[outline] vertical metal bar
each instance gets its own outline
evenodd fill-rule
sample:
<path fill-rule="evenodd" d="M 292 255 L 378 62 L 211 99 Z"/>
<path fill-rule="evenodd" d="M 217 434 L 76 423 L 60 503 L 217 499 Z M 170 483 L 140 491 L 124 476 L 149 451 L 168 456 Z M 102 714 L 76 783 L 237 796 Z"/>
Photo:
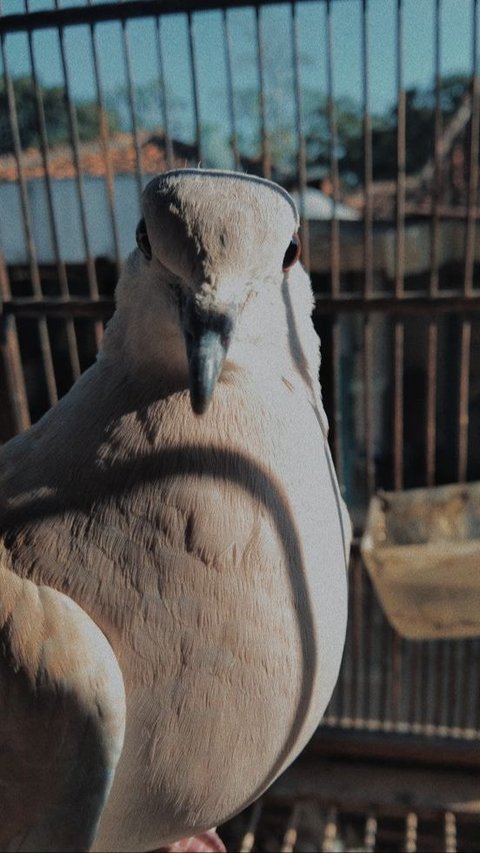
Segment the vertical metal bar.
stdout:
<path fill-rule="evenodd" d="M 192 12 L 188 12 L 188 29 L 189 49 L 193 99 L 196 141 L 197 155 L 199 163 L 203 160 L 203 156 L 202 134 L 200 117 L 198 77 L 196 66 L 194 35 L 192 16 Z"/>
<path fill-rule="evenodd" d="M 444 814 L 444 818 L 445 852 L 447 853 L 457 853 L 457 836 L 456 817 L 454 813 L 449 811 Z"/>
<path fill-rule="evenodd" d="M 458 409 L 458 458 L 457 477 L 459 482 L 465 482 L 467 478 L 468 454 L 469 407 L 469 385 L 472 324 L 470 320 L 463 319 L 461 326 L 460 365 Z"/>
<path fill-rule="evenodd" d="M 478 696 L 480 692 L 480 640 L 475 640 L 476 664 L 476 678 L 474 683 L 475 689 L 474 716 L 474 727 L 477 732 L 480 732 L 480 702 L 478 702 Z"/>
<path fill-rule="evenodd" d="M 392 629 L 392 689 L 391 693 L 392 697 L 391 715 L 393 723 L 398 723 L 400 719 L 400 713 L 402 694 L 402 663 L 403 659 L 402 650 L 402 642 L 400 637 L 397 632 Z"/>
<path fill-rule="evenodd" d="M 363 633 L 363 571 L 360 556 L 355 554 L 352 563 L 352 576 L 351 580 L 352 592 L 352 599 L 351 619 L 353 616 L 351 627 L 352 636 L 351 657 L 352 668 L 351 675 L 351 716 L 353 720 L 357 720 L 361 717 L 360 702 L 362 682 L 362 662 L 364 662 Z"/>
<path fill-rule="evenodd" d="M 417 831 L 418 823 L 417 814 L 411 812 L 406 815 L 405 836 L 405 849 L 406 853 L 416 853 L 417 849 Z"/>
<path fill-rule="evenodd" d="M 302 244 L 303 263 L 308 272 L 310 268 L 310 246 L 309 223 L 306 213 L 305 203 L 307 184 L 307 158 L 304 128 L 304 121 L 303 98 L 300 73 L 299 39 L 297 15 L 297 6 L 294 1 L 291 5 L 291 25 L 292 47 L 293 81 L 297 135 L 297 165 L 299 196 L 299 209 L 301 225 L 303 235 Z"/>
<path fill-rule="evenodd" d="M 343 476 L 343 410 L 341 399 L 341 380 L 340 375 L 341 353 L 341 327 L 339 318 L 336 314 L 332 321 L 332 358 L 333 380 L 333 409 L 334 441 L 333 454 L 336 470 L 340 485 L 343 486 L 344 479 Z"/>
<path fill-rule="evenodd" d="M 371 582 L 369 577 L 362 565 L 363 575 L 363 587 L 365 592 L 364 599 L 364 615 L 363 619 L 364 627 L 363 661 L 364 667 L 364 677 L 362 687 L 362 696 L 363 702 L 362 715 L 365 720 L 371 719 L 372 715 L 371 703 L 372 681 L 374 667 L 374 663 L 372 659 L 372 650 L 373 646 L 372 639 L 375 630 L 374 619 L 374 608 L 375 604 Z"/>
<path fill-rule="evenodd" d="M 364 263 L 365 267 L 364 294 L 365 298 L 369 298 L 373 293 L 373 214 L 372 191 L 372 171 L 373 167 L 372 152 L 372 132 L 370 108 L 370 80 L 369 57 L 369 0 L 362 0 L 362 68 L 363 90 L 363 136 L 364 158 Z"/>
<path fill-rule="evenodd" d="M 460 675 L 460 681 L 458 694 L 459 698 L 457 705 L 461 712 L 461 717 L 456 719 L 456 724 L 461 728 L 465 730 L 474 728 L 474 724 L 471 715 L 471 697 L 477 693 L 472 688 L 474 681 L 474 667 L 473 642 L 470 638 L 464 641 L 465 648 L 463 664 Z"/>
<path fill-rule="evenodd" d="M 32 226 L 31 215 L 26 179 L 23 168 L 20 136 L 15 94 L 12 78 L 9 71 L 9 65 L 7 51 L 5 45 L 5 36 L 2 32 L 0 36 L 0 47 L 2 59 L 5 89 L 7 97 L 10 129 L 13 143 L 15 161 L 17 168 L 24 233 L 33 295 L 40 299 L 43 295 Z M 58 395 L 47 323 L 45 317 L 40 317 L 37 322 L 38 334 L 49 403 L 50 407 L 58 401 Z"/>
<path fill-rule="evenodd" d="M 449 684 L 450 699 L 449 710 L 449 718 L 448 725 L 453 730 L 457 730 L 465 728 L 466 706 L 462 701 L 462 689 L 463 683 L 462 676 L 466 668 L 465 641 L 461 640 L 451 641 L 450 675 Z"/>
<path fill-rule="evenodd" d="M 367 818 L 365 825 L 364 836 L 364 847 L 365 853 L 374 853 L 376 844 L 377 826 L 377 821 L 376 817 L 371 813 Z"/>
<path fill-rule="evenodd" d="M 397 162 L 396 185 L 396 226 L 395 249 L 395 281 L 394 290 L 396 298 L 402 298 L 404 290 L 405 240 L 405 188 L 406 166 L 406 95 L 404 85 L 404 0 L 397 0 L 396 34 L 397 84 Z"/>
<path fill-rule="evenodd" d="M 480 731 L 480 704 L 478 701 L 478 696 L 480 692 L 480 640 L 476 639 L 470 641 L 473 645 L 473 659 L 474 663 L 473 670 L 473 675 L 470 686 L 470 712 L 471 726 L 477 733 L 477 738 Z"/>
<path fill-rule="evenodd" d="M 436 458 L 436 410 L 437 388 L 437 364 L 438 342 L 438 321 L 434 319 L 428 320 L 427 331 L 427 361 L 426 380 L 427 384 L 426 393 L 426 483 L 429 488 L 435 484 Z"/>
<path fill-rule="evenodd" d="M 410 671 L 409 694 L 408 722 L 414 726 L 419 722 L 418 712 L 419 706 L 419 696 L 418 698 L 419 684 L 420 658 L 421 654 L 421 643 L 410 643 Z"/>
<path fill-rule="evenodd" d="M 255 843 L 255 834 L 261 816 L 263 805 L 263 800 L 257 800 L 252 807 L 252 810 L 246 832 L 241 841 L 239 853 L 251 853 L 252 850 Z"/>
<path fill-rule="evenodd" d="M 434 18 L 435 34 L 435 99 L 433 184 L 431 189 L 432 203 L 431 246 L 431 261 L 429 291 L 432 296 L 438 294 L 439 282 L 439 231 L 440 227 L 439 210 L 439 205 L 441 193 L 442 151 L 441 76 L 441 51 L 440 0 L 435 0 L 435 14 Z M 435 481 L 436 429 L 437 352 L 438 348 L 438 324 L 434 319 L 428 322 L 427 363 L 427 401 L 426 424 L 426 481 L 428 486 L 432 486 Z"/>
<path fill-rule="evenodd" d="M 438 663 L 438 641 L 434 640 L 429 640 L 431 641 L 422 643 L 421 669 L 420 686 L 420 718 L 423 728 L 429 726 L 431 731 L 432 726 L 437 726 L 437 720 L 436 715 L 438 711 L 438 682 L 439 674 L 437 669 Z"/>
<path fill-rule="evenodd" d="M 331 0 L 326 0 L 327 65 L 327 85 L 328 89 L 327 102 L 327 107 L 329 126 L 329 150 L 330 170 L 332 186 L 331 246 L 331 295 L 337 297 L 340 292 L 340 238 L 338 214 L 339 192 L 339 180 L 337 154 L 338 148 L 338 139 L 336 113 L 334 98 L 334 63 Z"/>
<path fill-rule="evenodd" d="M 441 0 L 435 0 L 435 14 L 434 18 L 435 34 L 435 112 L 434 135 L 434 157 L 433 184 L 431 189 L 432 199 L 431 259 L 430 284 L 429 291 L 431 295 L 437 295 L 439 284 L 439 243 L 440 215 L 439 206 L 441 195 L 442 163 L 443 146 L 442 141 L 441 80 Z"/>
<path fill-rule="evenodd" d="M 133 78 L 130 43 L 126 19 L 122 19 L 121 23 L 126 75 L 128 92 L 131 124 L 135 155 L 135 175 L 137 184 L 138 198 L 138 204 L 140 209 L 140 201 L 143 189 L 143 181 L 141 151 L 138 128 L 137 117 L 137 111 L 135 93 Z"/>
<path fill-rule="evenodd" d="M 391 648 L 392 631 L 388 622 L 384 614 L 382 612 L 381 641 L 380 674 L 381 676 L 379 690 L 379 711 L 382 722 L 390 724 L 391 719 L 390 686 L 390 681 L 392 673 L 391 666 L 392 655 Z"/>
<path fill-rule="evenodd" d="M 58 280 L 62 296 L 69 298 L 69 288 L 65 263 L 61 257 L 53 196 L 53 190 L 50 177 L 49 150 L 45 115 L 42 91 L 39 83 L 33 41 L 33 35 L 30 30 L 27 34 L 32 79 L 35 98 L 36 110 L 45 185 L 49 223 L 57 270 Z M 65 326 L 69 356 L 73 380 L 77 379 L 81 373 L 77 341 L 73 319 L 68 317 L 65 321 Z M 30 0 L 25 0 L 25 13 L 30 13 Z"/>
<path fill-rule="evenodd" d="M 473 18 L 472 23 L 472 66 L 471 99 L 470 152 L 469 175 L 467 210 L 465 255 L 464 286 L 464 294 L 468 296 L 472 292 L 475 255 L 477 220 L 476 212 L 478 189 L 478 173 L 480 122 L 480 78 L 478 64 L 478 0 L 473 0 L 472 11 Z"/>
<path fill-rule="evenodd" d="M 233 82 L 232 57 L 232 50 L 230 28 L 228 24 L 228 13 L 226 7 L 222 11 L 223 33 L 225 52 L 226 81 L 230 126 L 230 140 L 233 156 L 235 169 L 240 169 L 241 163 L 238 146 L 237 129 Z"/>
<path fill-rule="evenodd" d="M 165 68 L 163 54 L 161 27 L 161 19 L 158 15 L 155 19 L 156 34 L 157 57 L 159 80 L 159 89 L 163 115 L 165 138 L 166 161 L 168 169 L 174 168 L 174 155 L 170 124 L 170 114 L 167 94 Z"/>
<path fill-rule="evenodd" d="M 271 179 L 272 175 L 272 168 L 270 142 L 267 131 L 266 110 L 265 83 L 265 71 L 264 48 L 261 21 L 261 8 L 257 5 L 255 8 L 255 22 L 257 53 L 257 62 L 259 89 L 260 122 L 262 171 L 265 178 Z"/>
<path fill-rule="evenodd" d="M 405 237 L 405 183 L 406 161 L 406 99 L 403 80 L 404 72 L 404 13 L 403 0 L 397 0 L 397 36 L 396 47 L 397 69 L 397 150 L 396 205 L 395 270 L 395 281 L 394 290 L 396 298 L 402 298 L 404 291 Z M 393 475 L 394 489 L 401 489 L 403 481 L 403 378 L 404 343 L 404 324 L 399 318 L 394 321 L 394 420 L 393 430 L 394 470 Z"/>
<path fill-rule="evenodd" d="M 328 812 L 325 824 L 322 846 L 322 853 L 333 853 L 337 836 L 337 808 L 331 807 Z"/>
<path fill-rule="evenodd" d="M 99 132 L 105 171 L 105 180 L 112 233 L 117 273 L 120 273 L 121 263 L 120 241 L 115 209 L 115 192 L 114 177 L 110 153 L 109 142 L 108 117 L 101 72 L 97 39 L 97 29 L 92 22 L 89 26 L 96 88 L 99 122 Z M 88 0 L 88 4 L 92 6 L 92 0 Z"/>
<path fill-rule="evenodd" d="M 404 322 L 397 318 L 394 322 L 394 380 L 393 384 L 394 390 L 394 431 L 393 440 L 394 462 L 394 487 L 397 491 L 403 487 L 403 447 L 404 415 L 403 411 L 404 403 L 403 375 L 404 365 Z"/>
<path fill-rule="evenodd" d="M 58 30 L 59 45 L 62 69 L 64 81 L 66 107 L 75 172 L 75 180 L 79 205 L 81 228 L 85 254 L 89 294 L 91 299 L 97 300 L 99 296 L 98 285 L 94 261 L 91 251 L 86 214 L 86 202 L 80 154 L 80 145 L 77 118 L 75 107 L 71 94 L 70 78 L 64 42 L 64 29 L 60 26 Z M 96 320 L 94 324 L 94 329 L 96 344 L 100 344 L 103 334 L 103 327 L 101 321 Z M 59 9 L 59 0 L 54 0 L 55 9 Z"/>
<path fill-rule="evenodd" d="M 369 38 L 369 0 L 362 0 L 362 68 L 363 90 L 363 134 L 364 156 L 364 265 L 365 269 L 364 288 L 364 295 L 367 300 L 373 295 L 373 216 L 372 193 L 372 136 L 370 106 Z M 364 355 L 364 410 L 365 434 L 366 483 L 369 497 L 375 490 L 375 472 L 372 403 L 373 349 L 373 332 L 371 316 L 367 314 L 364 321 L 363 335 Z"/>
<path fill-rule="evenodd" d="M 364 356 L 363 360 L 364 374 L 363 380 L 364 386 L 364 411 L 365 433 L 365 451 L 366 481 L 368 496 L 374 495 L 376 485 L 375 457 L 374 448 L 373 409 L 372 391 L 373 379 L 373 329 L 371 315 L 366 314 L 363 324 L 363 342 Z"/>
<path fill-rule="evenodd" d="M 434 706 L 437 717 L 435 722 L 438 727 L 442 727 L 442 719 L 444 707 L 444 676 L 446 665 L 446 646 L 445 641 L 441 640 L 437 642 L 436 655 L 436 663 L 435 668 L 436 682 L 434 696 Z"/>
<path fill-rule="evenodd" d="M 286 831 L 285 831 L 281 848 L 280 853 L 293 853 L 294 848 L 297 840 L 300 811 L 300 807 L 299 803 L 294 803 L 288 819 Z"/>
<path fill-rule="evenodd" d="M 12 423 L 15 434 L 28 429 L 31 424 L 25 381 L 17 332 L 16 321 L 14 317 L 0 314 L 0 352 L 4 366 L 8 397 L 11 407 Z M 3 255 L 0 251 L 0 302 L 11 299 L 11 293 L 7 270 Z"/>

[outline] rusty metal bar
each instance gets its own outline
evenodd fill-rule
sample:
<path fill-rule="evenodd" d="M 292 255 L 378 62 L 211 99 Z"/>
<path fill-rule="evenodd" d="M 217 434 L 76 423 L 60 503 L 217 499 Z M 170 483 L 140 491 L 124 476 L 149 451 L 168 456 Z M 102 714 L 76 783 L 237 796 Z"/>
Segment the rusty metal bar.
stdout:
<path fill-rule="evenodd" d="M 192 15 L 189 11 L 187 18 L 188 24 L 188 38 L 189 46 L 190 68 L 192 84 L 192 89 L 194 113 L 196 146 L 198 162 L 201 163 L 203 157 L 202 134 L 200 115 L 199 98 L 199 93 L 198 76 L 196 64 L 195 45 L 194 31 Z"/>
<path fill-rule="evenodd" d="M 445 853 L 457 853 L 457 836 L 456 817 L 453 812 L 450 811 L 445 813 L 444 818 L 444 829 Z"/>
<path fill-rule="evenodd" d="M 434 18 L 435 36 L 435 109 L 434 132 L 434 156 L 433 183 L 431 188 L 432 202 L 431 215 L 432 219 L 431 234 L 431 262 L 429 291 L 433 296 L 438 292 L 439 284 L 439 247 L 440 225 L 440 214 L 439 207 L 441 195 L 442 165 L 442 158 L 443 148 L 441 136 L 442 132 L 441 93 L 441 0 L 435 0 L 435 14 Z"/>
<path fill-rule="evenodd" d="M 426 395 L 426 439 L 425 443 L 426 453 L 426 458 L 425 462 L 426 470 L 426 483 L 428 487 L 433 486 L 435 482 L 436 460 L 436 412 L 437 390 L 437 366 L 438 344 L 438 324 L 436 320 L 429 319 L 427 329 L 427 365 L 426 376 L 427 380 Z"/>
<path fill-rule="evenodd" d="M 363 329 L 363 346 L 364 354 L 363 358 L 364 376 L 363 380 L 364 388 L 364 410 L 365 432 L 365 449 L 366 483 L 369 496 L 374 494 L 376 486 L 376 477 L 374 452 L 373 405 L 372 395 L 373 373 L 373 328 L 370 315 L 367 315 L 364 320 Z"/>
<path fill-rule="evenodd" d="M 7 384 L 8 399 L 11 407 L 12 425 L 16 434 L 29 428 L 31 424 L 26 388 L 15 318 L 0 313 L 0 351 L 5 370 L 5 380 Z M 7 270 L 2 253 L 0 251 L 0 304 L 11 295 L 10 285 Z"/>
<path fill-rule="evenodd" d="M 301 807 L 299 803 L 294 803 L 287 822 L 287 827 L 285 832 L 280 850 L 280 853 L 293 853 L 298 834 L 298 826 Z"/>
<path fill-rule="evenodd" d="M 439 641 L 424 641 L 422 644 L 420 679 L 420 718 L 423 732 L 426 726 L 433 725 L 438 728 L 439 724 L 439 720 L 435 718 L 436 707 L 432 709 L 432 698 L 437 694 L 440 673 L 437 668 L 438 658 L 438 651 Z"/>
<path fill-rule="evenodd" d="M 332 358 L 333 380 L 333 413 L 334 435 L 334 445 L 333 452 L 337 474 L 341 487 L 343 484 L 343 439 L 342 435 L 343 423 L 343 415 L 341 401 L 341 382 L 339 374 L 341 359 L 341 328 L 339 320 L 336 316 L 332 323 Z"/>
<path fill-rule="evenodd" d="M 353 719 L 358 719 L 361 713 L 360 708 L 361 664 L 363 657 L 363 646 L 362 642 L 363 636 L 363 594 L 362 581 L 363 570 L 360 557 L 356 555 L 352 562 L 352 572 L 351 576 L 352 598 L 350 610 L 351 616 L 351 632 L 352 636 L 351 655 L 352 660 L 351 675 L 351 687 L 350 714 Z"/>
<path fill-rule="evenodd" d="M 130 42 L 126 19 L 122 19 L 121 23 L 123 48 L 127 86 L 129 100 L 130 118 L 135 155 L 135 176 L 137 185 L 138 199 L 138 208 L 140 212 L 141 198 L 143 187 L 142 154 L 141 149 L 137 119 L 137 111 L 132 65 Z"/>
<path fill-rule="evenodd" d="M 374 853 L 376 845 L 377 827 L 377 820 L 374 814 L 370 814 L 366 820 L 364 834 L 364 847 L 365 853 Z"/>
<path fill-rule="evenodd" d="M 456 727 L 462 729 L 462 717 L 465 724 L 465 728 L 473 729 L 474 725 L 472 710 L 472 697 L 477 698 L 477 694 L 474 688 L 475 680 L 475 675 L 474 644 L 473 640 L 469 639 L 464 642 L 464 648 L 463 663 L 460 675 L 460 680 L 458 693 L 459 699 L 457 703 L 458 713 L 455 720 Z"/>
<path fill-rule="evenodd" d="M 247 830 L 242 839 L 239 853 L 251 853 L 252 850 L 255 843 L 255 835 L 261 815 L 263 807 L 263 800 L 257 800 L 252 807 L 252 809 L 248 825 Z"/>
<path fill-rule="evenodd" d="M 364 286 L 364 298 L 369 299 L 373 294 L 373 214 L 372 191 L 372 133 L 370 107 L 369 32 L 369 0 L 362 0 L 362 68 L 363 90 L 363 129 L 364 151 L 364 263 L 365 267 Z M 366 316 L 363 330 L 364 368 L 364 405 L 365 439 L 366 479 L 368 494 L 373 495 L 376 485 L 375 472 L 372 397 L 373 367 L 373 329 L 370 318 Z"/>
<path fill-rule="evenodd" d="M 412 724 L 419 723 L 419 680 L 420 668 L 421 646 L 419 643 L 409 644 L 409 668 L 410 672 L 409 685 L 409 701 L 408 705 L 407 718 Z"/>
<path fill-rule="evenodd" d="M 331 231 L 330 238 L 331 242 L 330 255 L 331 277 L 331 296 L 338 297 L 340 290 L 340 232 L 337 207 L 339 202 L 339 180 L 337 154 L 338 140 L 336 112 L 334 100 L 334 63 L 331 0 L 326 0 L 326 26 L 327 48 L 327 108 L 329 127 L 329 149 L 330 171 L 332 186 L 332 202 Z"/>
<path fill-rule="evenodd" d="M 310 267 L 310 242 L 309 223 L 306 213 L 305 204 L 307 185 L 307 157 L 304 127 L 303 97 L 300 73 L 299 39 L 297 13 L 297 5 L 294 1 L 291 5 L 291 26 L 292 48 L 293 78 L 293 86 L 295 106 L 295 115 L 297 134 L 297 164 L 299 199 L 299 210 L 302 233 L 302 257 L 305 268 L 309 271 Z"/>
<path fill-rule="evenodd" d="M 434 705 L 437 716 L 436 725 L 441 726 L 442 715 L 444 708 L 444 674 L 446 663 L 446 650 L 445 641 L 441 640 L 437 642 L 436 649 L 435 671 L 436 681 L 434 695 Z"/>
<path fill-rule="evenodd" d="M 7 394 L 10 405 L 14 432 L 19 433 L 29 428 L 31 424 L 20 351 L 15 318 L 0 314 L 0 356 L 4 366 L 4 370 Z"/>
<path fill-rule="evenodd" d="M 404 290 L 405 238 L 405 190 L 406 168 L 406 94 L 404 86 L 404 9 L 403 0 L 397 0 L 396 31 L 396 58 L 397 90 L 397 162 L 396 185 L 396 224 L 395 247 L 395 274 L 394 291 L 397 298 L 402 297 Z"/>
<path fill-rule="evenodd" d="M 381 652 L 379 656 L 381 677 L 379 689 L 379 719 L 388 723 L 390 729 L 391 723 L 391 668 L 385 663 L 392 660 L 391 642 L 392 638 L 392 630 L 386 618 L 382 613 L 382 619 L 381 628 L 379 633 Z"/>
<path fill-rule="evenodd" d="M 391 663 L 392 675 L 391 706 L 391 715 L 392 721 L 397 725 L 401 718 L 402 684 L 403 656 L 402 651 L 402 642 L 401 638 L 396 631 L 392 629 L 392 665 Z"/>
<path fill-rule="evenodd" d="M 324 831 L 322 845 L 322 853 L 333 853 L 338 832 L 337 822 L 338 814 L 336 807 L 331 807 L 327 814 Z"/>
<path fill-rule="evenodd" d="M 468 452 L 469 410 L 469 387 L 472 326 L 471 321 L 463 319 L 461 327 L 460 362 L 458 411 L 457 424 L 458 422 L 458 456 L 457 477 L 459 482 L 465 482 L 467 478 Z"/>
<path fill-rule="evenodd" d="M 28 257 L 31 284 L 34 296 L 38 299 L 42 298 L 42 288 L 33 233 L 30 207 L 26 180 L 23 169 L 21 145 L 15 94 L 12 78 L 9 71 L 8 57 L 5 45 L 5 37 L 3 32 L 0 36 L 0 48 L 2 59 L 5 89 L 7 97 L 10 129 L 12 137 L 17 172 L 26 249 Z M 45 317 L 39 316 L 37 326 L 43 367 L 47 389 L 48 400 L 50 407 L 58 401 L 58 395 L 47 323 Z"/>
<path fill-rule="evenodd" d="M 405 826 L 405 849 L 406 853 L 416 853 L 417 849 L 417 838 L 418 820 L 417 815 L 413 812 L 409 812 L 406 817 Z"/>
<path fill-rule="evenodd" d="M 364 577 L 363 582 L 363 586 L 365 594 L 364 599 L 364 614 L 363 618 L 364 630 L 363 656 L 364 670 L 364 676 L 362 688 L 362 715 L 365 720 L 371 719 L 372 715 L 371 700 L 372 684 L 372 680 L 371 676 L 373 664 L 372 655 L 375 635 L 373 614 L 376 603 L 372 587 L 372 583 L 367 573 L 363 570 Z"/>
<path fill-rule="evenodd" d="M 58 34 L 61 62 L 64 81 L 66 108 L 75 173 L 75 182 L 79 206 L 81 228 L 85 254 L 89 295 L 92 300 L 98 299 L 99 293 L 95 265 L 91 251 L 86 214 L 86 204 L 80 153 L 80 144 L 78 126 L 75 106 L 71 94 L 70 77 L 66 55 L 63 27 L 58 27 Z M 97 321 L 94 325 L 95 338 L 97 347 L 100 343 L 103 335 L 103 327 L 101 322 Z M 55 8 L 59 12 L 59 0 L 54 0 Z"/>
<path fill-rule="evenodd" d="M 398 490 L 402 488 L 403 484 L 403 462 L 404 398 L 403 382 L 404 378 L 404 323 L 397 319 L 394 323 L 394 355 L 393 378 L 393 388 L 394 392 L 393 409 L 394 422 L 393 425 L 393 474 L 394 488 Z"/>
<path fill-rule="evenodd" d="M 369 0 L 362 0 L 362 69 L 363 91 L 363 132 L 364 154 L 364 262 L 365 266 L 364 289 L 365 298 L 371 297 L 373 292 L 373 209 L 372 186 L 373 161 L 372 156 L 372 131 L 370 97 L 370 77 L 369 58 L 370 54 L 369 39 Z"/>
<path fill-rule="evenodd" d="M 155 18 L 157 58 L 161 109 L 163 115 L 164 129 L 164 133 L 167 167 L 171 170 L 174 166 L 174 155 L 170 125 L 170 114 L 165 79 L 166 81 L 165 68 L 163 54 L 161 26 L 161 18 L 157 15 Z"/>
<path fill-rule="evenodd" d="M 475 258 L 476 232 L 477 228 L 476 222 L 477 218 L 476 213 L 478 190 L 478 174 L 480 122 L 480 78 L 478 64 L 478 0 L 473 0 L 472 11 L 472 70 L 471 95 L 470 152 L 467 212 L 465 251 L 464 294 L 472 293 L 473 283 L 473 274 Z"/>
<path fill-rule="evenodd" d="M 92 22 L 89 27 L 96 89 L 99 121 L 99 132 L 105 171 L 105 183 L 107 194 L 107 199 L 111 225 L 117 273 L 120 274 L 121 264 L 120 242 L 115 207 L 115 192 L 114 177 L 109 145 L 108 118 L 101 71 L 97 40 L 97 29 Z M 92 0 L 88 0 L 88 4 L 92 5 Z"/>
<path fill-rule="evenodd" d="M 272 173 L 270 142 L 267 131 L 265 88 L 265 79 L 264 48 L 261 21 L 261 8 L 257 5 L 255 8 L 255 34 L 257 50 L 257 67 L 259 91 L 260 124 L 262 171 L 264 177 L 271 179 Z"/>
<path fill-rule="evenodd" d="M 230 140 L 234 162 L 235 169 L 240 169 L 241 165 L 241 161 L 238 146 L 237 128 L 233 81 L 232 52 L 232 48 L 230 28 L 228 24 L 228 13 L 225 7 L 222 11 L 223 33 L 225 52 L 225 58 L 226 80 L 228 105 L 230 125 Z"/>
<path fill-rule="evenodd" d="M 65 263 L 61 256 L 53 197 L 53 190 L 50 177 L 49 150 L 46 122 L 42 91 L 39 83 L 33 41 L 33 35 L 30 31 L 27 35 L 31 70 L 36 109 L 37 120 L 44 176 L 50 232 L 53 246 L 61 295 L 65 297 L 69 297 L 69 287 Z M 74 322 L 72 318 L 65 318 L 65 327 L 68 350 L 73 379 L 75 380 L 79 377 L 81 370 Z M 30 9 L 30 0 L 24 0 L 25 11 L 28 15 Z"/>

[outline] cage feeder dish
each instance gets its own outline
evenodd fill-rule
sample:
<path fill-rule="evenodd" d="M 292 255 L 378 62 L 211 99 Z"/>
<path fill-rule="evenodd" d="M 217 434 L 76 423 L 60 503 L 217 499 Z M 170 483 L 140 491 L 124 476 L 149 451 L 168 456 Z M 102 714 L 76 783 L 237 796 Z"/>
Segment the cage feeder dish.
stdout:
<path fill-rule="evenodd" d="M 390 492 L 380 492 L 371 499 L 365 531 L 361 543 L 361 553 L 384 611 L 390 623 L 402 637 L 419 640 L 476 637 L 480 635 L 480 482 Z"/>

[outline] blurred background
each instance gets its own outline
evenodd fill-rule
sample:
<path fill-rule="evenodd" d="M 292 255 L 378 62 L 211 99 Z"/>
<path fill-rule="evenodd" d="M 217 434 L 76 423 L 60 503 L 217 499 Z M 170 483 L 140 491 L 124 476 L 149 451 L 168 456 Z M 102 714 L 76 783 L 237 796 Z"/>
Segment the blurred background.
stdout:
<path fill-rule="evenodd" d="M 369 500 L 375 492 L 480 480 L 480 313 L 478 207 L 480 93 L 478 0 L 313 0 L 291 3 L 137 0 L 2 0 L 0 8 L 0 300 L 0 440 L 4 441 L 39 418 L 93 360 L 113 305 L 113 291 L 123 260 L 134 247 L 141 189 L 153 175 L 173 167 L 196 166 L 236 169 L 276 180 L 292 193 L 300 209 L 303 262 L 310 273 L 315 295 L 314 320 L 322 341 L 321 379 L 334 459 L 355 529 L 350 578 L 350 628 L 338 687 L 307 755 L 261 804 L 226 829 L 234 849 L 282 850 L 479 850 L 480 641 L 474 637 L 408 640 L 391 627 L 379 604 L 359 551 Z"/>

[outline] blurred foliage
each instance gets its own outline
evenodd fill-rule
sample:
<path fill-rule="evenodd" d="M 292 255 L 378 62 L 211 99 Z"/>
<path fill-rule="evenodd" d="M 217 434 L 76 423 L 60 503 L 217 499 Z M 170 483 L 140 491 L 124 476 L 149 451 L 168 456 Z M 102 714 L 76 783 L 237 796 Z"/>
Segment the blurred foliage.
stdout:
<path fill-rule="evenodd" d="M 37 105 L 35 91 L 30 77 L 18 77 L 13 82 L 21 144 L 22 148 L 39 147 L 40 141 Z M 61 87 L 42 87 L 41 91 L 49 144 L 53 146 L 70 141 L 70 135 L 67 106 L 65 96 L 65 90 Z M 88 141 L 99 136 L 99 116 L 97 104 L 93 102 L 79 102 L 75 104 L 80 141 Z M 13 142 L 9 118 L 8 101 L 4 81 L 0 85 L 0 154 L 13 152 Z M 107 112 L 109 130 L 116 130 L 119 126 L 118 112 L 110 106 Z"/>
<path fill-rule="evenodd" d="M 345 187 L 355 187 L 363 182 L 364 164 L 364 118 L 361 104 L 346 97 L 337 98 L 334 105 L 337 137 L 335 151 L 332 151 L 329 102 L 327 95 L 307 88 L 303 95 L 303 120 L 309 174 L 318 179 L 329 175 L 331 154 L 336 155 L 341 181 Z M 282 73 L 281 57 L 277 53 L 269 59 L 270 74 L 266 102 L 266 133 L 274 178 L 294 180 L 297 167 L 298 133 L 291 81 L 286 72 Z M 406 174 L 417 174 L 433 155 L 436 100 L 434 89 L 412 88 L 406 90 Z M 258 88 L 245 88 L 235 91 L 238 143 L 245 168 L 254 168 L 261 155 L 261 120 Z M 373 165 L 373 176 L 376 181 L 396 178 L 397 162 L 397 105 L 380 114 L 373 112 L 371 118 Z M 22 148 L 39 147 L 38 116 L 35 92 L 30 77 L 21 77 L 13 80 Z M 70 141 L 68 114 L 64 89 L 60 87 L 42 87 L 42 95 L 49 143 L 52 147 Z M 166 109 L 159 96 L 158 81 L 153 80 L 134 88 L 138 127 L 153 130 L 162 125 Z M 213 124 L 207 118 L 202 123 L 205 164 L 228 167 L 232 163 L 229 130 L 225 125 Z M 470 90 L 470 78 L 458 74 L 443 78 L 440 88 L 441 125 L 446 128 Z M 192 104 L 168 92 L 170 132 L 175 140 L 194 143 L 195 127 Z M 110 131 L 131 129 L 131 107 L 128 89 L 119 85 L 108 97 L 107 120 Z M 80 141 L 89 141 L 99 136 L 99 116 L 96 102 L 77 102 L 75 106 Z M 0 83 L 0 153 L 12 152 L 13 146 L 8 111 L 8 101 L 4 85 Z"/>

